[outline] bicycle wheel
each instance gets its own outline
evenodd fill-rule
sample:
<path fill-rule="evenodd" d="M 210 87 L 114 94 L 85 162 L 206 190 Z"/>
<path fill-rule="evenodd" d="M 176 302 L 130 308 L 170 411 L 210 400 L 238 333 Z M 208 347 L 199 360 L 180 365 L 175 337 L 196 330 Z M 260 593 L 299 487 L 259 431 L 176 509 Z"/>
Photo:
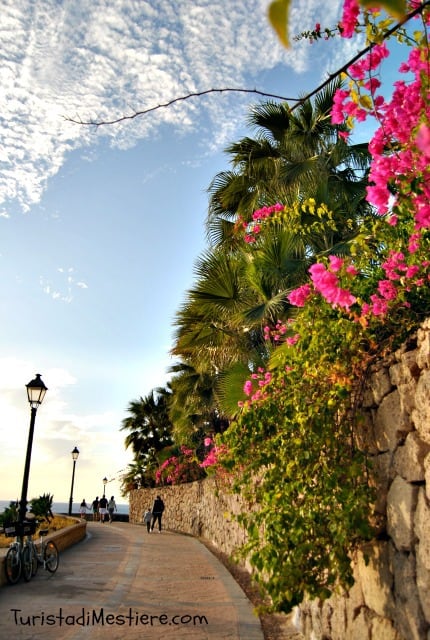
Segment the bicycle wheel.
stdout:
<path fill-rule="evenodd" d="M 32 577 L 34 577 L 37 573 L 39 564 L 38 557 L 37 547 L 33 544 L 32 551 Z"/>
<path fill-rule="evenodd" d="M 7 581 L 12 585 L 17 583 L 21 575 L 21 559 L 19 551 L 17 547 L 10 547 L 6 554 L 5 563 L 5 569 Z"/>
<path fill-rule="evenodd" d="M 59 553 L 57 547 L 53 541 L 48 541 L 44 549 L 44 555 L 45 567 L 49 572 L 53 573 L 57 570 L 59 563 Z"/>
<path fill-rule="evenodd" d="M 32 576 L 32 551 L 31 546 L 27 545 L 23 547 L 22 556 L 22 573 L 25 581 L 27 582 L 31 580 Z"/>

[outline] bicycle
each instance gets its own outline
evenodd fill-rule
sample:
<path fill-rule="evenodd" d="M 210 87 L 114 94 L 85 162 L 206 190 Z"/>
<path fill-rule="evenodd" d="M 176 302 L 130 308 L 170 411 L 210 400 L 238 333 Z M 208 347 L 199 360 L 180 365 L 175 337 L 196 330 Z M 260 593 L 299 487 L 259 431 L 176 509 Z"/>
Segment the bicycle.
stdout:
<path fill-rule="evenodd" d="M 10 546 L 6 555 L 5 562 L 5 568 L 7 581 L 11 584 L 16 584 L 22 576 L 27 582 L 36 575 L 39 565 L 43 565 L 44 569 L 54 574 L 59 565 L 59 553 L 56 544 L 51 540 L 46 542 L 44 538 L 48 533 L 48 529 L 39 529 L 40 542 L 40 553 L 32 537 L 39 523 L 36 521 L 26 521 L 22 523 L 17 522 L 4 526 L 4 532 L 7 537 L 16 536 L 15 541 Z M 25 542 L 22 540 L 26 536 Z"/>

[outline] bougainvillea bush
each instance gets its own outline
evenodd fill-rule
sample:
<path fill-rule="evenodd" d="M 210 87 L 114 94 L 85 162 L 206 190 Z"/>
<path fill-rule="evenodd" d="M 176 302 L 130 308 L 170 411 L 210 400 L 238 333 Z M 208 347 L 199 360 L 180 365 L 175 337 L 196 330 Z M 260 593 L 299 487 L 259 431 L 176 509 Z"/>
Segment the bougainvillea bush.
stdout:
<path fill-rule="evenodd" d="M 248 542 L 242 550 L 256 570 L 256 577 L 278 610 L 288 611 L 306 596 L 323 598 L 352 583 L 351 554 L 357 545 L 375 535 L 372 505 L 371 459 L 358 447 L 361 419 L 359 410 L 361 385 L 369 365 L 386 352 L 396 348 L 430 312 L 430 280 L 429 239 L 430 215 L 429 2 L 412 1 L 406 4 L 407 20 L 396 26 L 394 19 L 373 9 L 363 11 L 356 0 L 345 0 L 342 22 L 333 30 L 315 26 L 310 39 L 326 34 L 350 38 L 365 31 L 369 47 L 346 71 L 344 86 L 337 91 L 332 112 L 332 123 L 347 123 L 340 135 L 348 137 L 356 123 L 374 117 L 377 127 L 369 146 L 373 157 L 366 196 L 376 215 L 363 220 L 361 230 L 344 256 L 327 255 L 311 266 L 308 281 L 289 295 L 291 318 L 264 329 L 264 334 L 272 353 L 269 368 L 253 371 L 244 386 L 244 398 L 234 422 L 209 451 L 213 464 L 221 464 L 236 477 L 235 486 L 255 507 L 240 517 L 248 532 Z M 388 100 L 383 95 L 379 65 L 390 55 L 385 43 L 389 32 L 404 46 L 405 58 Z M 289 213 L 279 202 L 257 214 L 245 229 L 238 225 L 251 252 L 270 225 L 276 223 Z M 302 206 L 313 207 L 309 201 Z"/>

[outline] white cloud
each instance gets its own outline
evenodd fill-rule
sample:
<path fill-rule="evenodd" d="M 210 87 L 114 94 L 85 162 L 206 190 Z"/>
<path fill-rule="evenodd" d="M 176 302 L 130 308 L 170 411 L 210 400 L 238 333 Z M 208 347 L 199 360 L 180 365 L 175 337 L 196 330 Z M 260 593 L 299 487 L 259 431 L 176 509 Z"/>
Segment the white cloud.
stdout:
<path fill-rule="evenodd" d="M 75 269 L 72 267 L 67 268 L 59 267 L 57 270 L 57 275 L 55 279 L 55 283 L 40 275 L 39 281 L 43 292 L 54 300 L 56 300 L 69 304 L 74 300 L 75 294 L 75 289 L 88 289 L 88 285 L 82 281 L 77 281 L 74 275 Z"/>
<path fill-rule="evenodd" d="M 138 2 L 124 0 L 107 4 L 102 0 L 57 1 L 7 0 L 2 5 L 2 39 L 0 112 L 2 120 L 2 171 L 0 177 L 0 203 L 3 215 L 7 215 L 7 202 L 16 201 L 24 211 L 39 201 L 48 181 L 60 169 L 69 150 L 80 148 L 84 152 L 102 136 L 108 136 L 113 144 L 125 149 L 155 132 L 160 123 L 169 123 L 181 132 L 202 126 L 200 115 L 208 117 L 213 133 L 208 136 L 207 146 L 223 145 L 232 135 L 247 96 L 231 94 L 215 99 L 189 100 L 121 125 L 95 129 L 72 124 L 65 120 L 64 116 L 86 119 L 109 119 L 163 103 L 188 93 L 212 88 L 249 86 L 259 73 L 280 64 L 300 72 L 310 68 L 312 61 L 312 48 L 305 42 L 287 51 L 280 45 L 268 23 L 266 15 L 268 0 L 250 0 L 246 3 L 233 3 L 228 0 L 185 0 L 181 2 Z M 316 0 L 292 2 L 291 30 L 296 33 L 305 28 L 311 28 L 317 19 L 334 22 L 339 9 L 340 0 L 321 3 Z"/>

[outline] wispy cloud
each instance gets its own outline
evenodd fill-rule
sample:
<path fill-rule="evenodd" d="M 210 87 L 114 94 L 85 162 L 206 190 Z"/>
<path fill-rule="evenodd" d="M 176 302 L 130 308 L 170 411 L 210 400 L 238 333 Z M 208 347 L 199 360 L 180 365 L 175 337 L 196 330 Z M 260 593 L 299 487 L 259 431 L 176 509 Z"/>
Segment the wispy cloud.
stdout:
<path fill-rule="evenodd" d="M 229 0 L 200 0 L 136 2 L 129 0 L 107 3 L 102 0 L 80 0 L 76 2 L 5 0 L 2 5 L 2 35 L 0 112 L 2 123 L 2 141 L 0 187 L 1 215 L 7 215 L 7 204 L 14 201 L 24 210 L 39 201 L 48 181 L 60 168 L 69 150 L 80 148 L 85 152 L 102 137 L 107 136 L 113 145 L 125 148 L 154 133 L 161 123 L 169 123 L 178 131 L 190 131 L 200 126 L 203 115 L 208 123 L 208 144 L 222 145 L 233 133 L 237 114 L 242 113 L 245 97 L 228 95 L 220 99 L 189 100 L 121 125 L 95 130 L 67 122 L 63 116 L 102 119 L 116 117 L 165 102 L 188 93 L 226 86 L 240 87 L 251 86 L 260 73 L 280 65 L 300 73 L 310 68 L 313 52 L 306 42 L 287 51 L 278 42 L 266 19 L 268 0 L 250 0 L 245 3 L 233 3 Z M 334 22 L 338 13 L 340 1 L 298 0 L 292 3 L 291 29 L 293 33 L 312 27 L 315 21 Z"/>
<path fill-rule="evenodd" d="M 81 289 L 88 289 L 88 285 L 81 280 L 76 280 L 74 275 L 75 269 L 72 267 L 67 268 L 59 267 L 57 270 L 57 275 L 55 282 L 42 276 L 39 279 L 43 292 L 54 300 L 57 300 L 68 304 L 72 302 L 74 298 L 74 291 L 76 288 Z"/>

